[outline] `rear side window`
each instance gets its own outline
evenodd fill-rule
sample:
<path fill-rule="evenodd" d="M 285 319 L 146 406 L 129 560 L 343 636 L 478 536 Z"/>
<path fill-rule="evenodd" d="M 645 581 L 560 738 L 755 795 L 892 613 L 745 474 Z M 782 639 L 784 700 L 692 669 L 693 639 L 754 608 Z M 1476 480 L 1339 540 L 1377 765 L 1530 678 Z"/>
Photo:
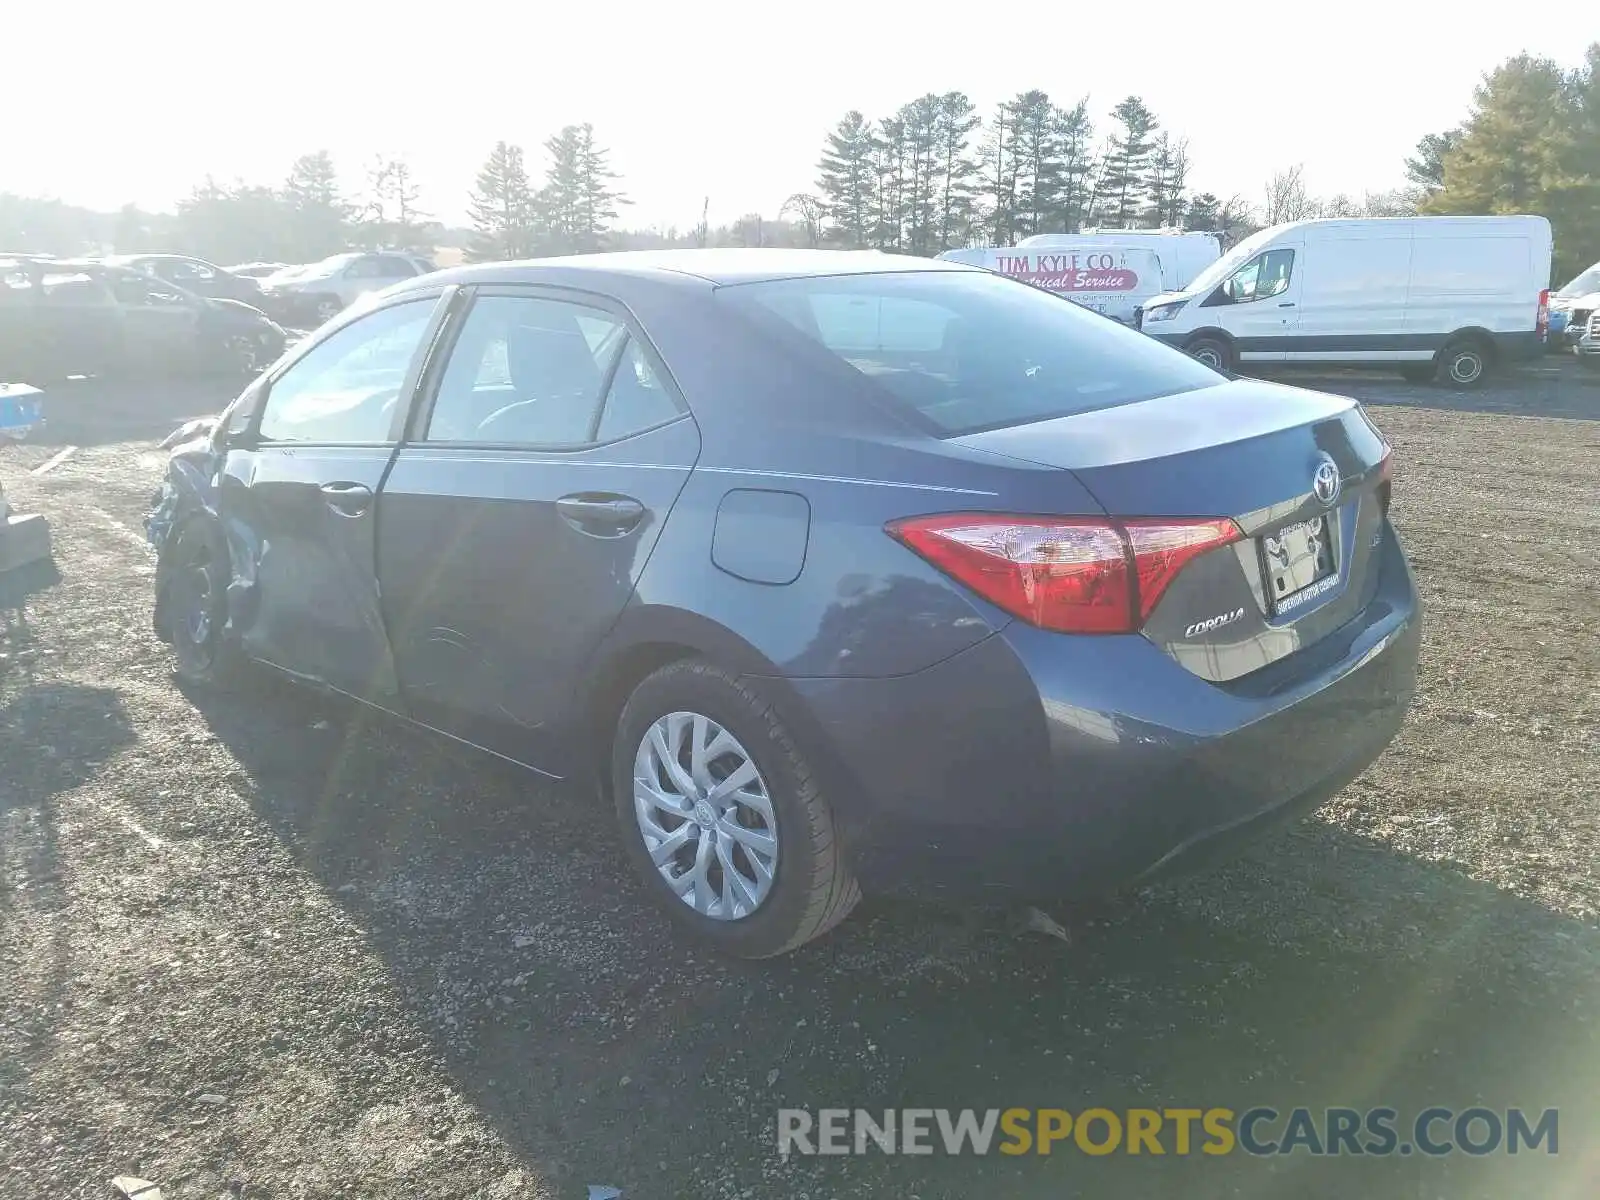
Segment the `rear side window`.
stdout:
<path fill-rule="evenodd" d="M 791 338 L 797 331 L 805 343 L 849 365 L 942 436 L 954 436 L 1131 403 L 1219 384 L 1223 377 L 1179 352 L 1060 297 L 988 272 L 921 271 L 791 279 L 719 287 L 718 298 Z"/>

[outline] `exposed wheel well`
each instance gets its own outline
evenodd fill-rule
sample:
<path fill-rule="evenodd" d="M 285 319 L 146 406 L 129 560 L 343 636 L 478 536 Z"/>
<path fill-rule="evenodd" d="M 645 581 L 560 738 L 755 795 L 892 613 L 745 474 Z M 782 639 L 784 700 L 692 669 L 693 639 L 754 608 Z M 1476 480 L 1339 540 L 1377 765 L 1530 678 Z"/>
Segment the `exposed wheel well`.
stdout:
<path fill-rule="evenodd" d="M 1188 346 L 1200 340 L 1205 339 L 1219 341 L 1233 350 L 1235 346 L 1234 338 L 1225 330 L 1214 327 L 1205 327 L 1196 330 L 1189 334 L 1183 345 Z"/>
<path fill-rule="evenodd" d="M 1446 338 L 1440 354 L 1462 343 L 1471 343 L 1483 352 L 1486 359 L 1492 361 L 1497 358 L 1498 350 L 1493 336 L 1486 330 L 1480 327 L 1466 327 L 1453 332 Z"/>

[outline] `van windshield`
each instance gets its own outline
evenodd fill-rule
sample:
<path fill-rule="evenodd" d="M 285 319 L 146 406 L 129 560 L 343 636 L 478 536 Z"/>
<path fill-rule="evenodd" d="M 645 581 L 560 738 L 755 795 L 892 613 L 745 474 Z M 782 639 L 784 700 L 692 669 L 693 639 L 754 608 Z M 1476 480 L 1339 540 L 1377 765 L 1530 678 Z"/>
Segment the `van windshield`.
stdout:
<path fill-rule="evenodd" d="M 1574 298 L 1596 292 L 1600 292 L 1600 262 L 1579 275 L 1557 291 L 1556 295 L 1563 298 Z"/>
<path fill-rule="evenodd" d="M 1187 292 L 1197 293 L 1211 290 L 1252 257 L 1277 234 L 1276 227 L 1261 231 L 1242 241 L 1226 254 L 1213 262 L 1196 276 L 1183 290 Z"/>
<path fill-rule="evenodd" d="M 987 271 L 917 271 L 784 279 L 721 286 L 716 296 L 789 340 L 800 337 L 876 384 L 894 405 L 931 427 L 936 436 L 955 436 L 1097 410 L 1219 385 L 1225 378 L 1183 354 L 1059 296 Z"/>

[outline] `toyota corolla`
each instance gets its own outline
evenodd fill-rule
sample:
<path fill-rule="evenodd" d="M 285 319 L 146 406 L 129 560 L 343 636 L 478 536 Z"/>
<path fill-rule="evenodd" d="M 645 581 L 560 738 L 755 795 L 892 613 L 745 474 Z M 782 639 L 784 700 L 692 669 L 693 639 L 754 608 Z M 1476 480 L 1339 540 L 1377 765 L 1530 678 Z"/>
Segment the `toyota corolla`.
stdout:
<path fill-rule="evenodd" d="M 617 809 L 620 853 L 668 915 L 726 952 L 755 958 L 785 952 L 830 929 L 867 892 L 907 891 L 996 902 L 1100 894 L 1206 861 L 1263 827 L 1314 808 L 1368 767 L 1395 735 L 1414 691 L 1421 611 L 1390 514 L 1390 447 L 1354 400 L 1229 376 L 1041 290 L 976 268 L 869 253 L 747 250 L 615 254 L 455 269 L 409 281 L 365 301 L 286 354 L 210 426 L 183 431 L 147 526 L 158 553 L 154 623 L 187 679 L 220 687 L 264 666 L 596 791 Z"/>

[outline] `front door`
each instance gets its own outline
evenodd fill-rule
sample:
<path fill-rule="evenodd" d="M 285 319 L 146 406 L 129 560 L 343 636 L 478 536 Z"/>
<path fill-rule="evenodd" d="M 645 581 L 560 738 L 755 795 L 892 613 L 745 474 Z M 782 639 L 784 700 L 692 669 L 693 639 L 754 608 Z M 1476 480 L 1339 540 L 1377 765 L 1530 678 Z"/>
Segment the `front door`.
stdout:
<path fill-rule="evenodd" d="M 471 300 L 429 402 L 425 397 L 379 496 L 378 567 L 384 610 L 409 711 L 427 723 L 521 761 L 562 771 L 558 734 L 594 648 L 618 618 L 699 451 L 698 432 L 651 349 L 621 309 L 551 291 L 486 288 Z"/>
<path fill-rule="evenodd" d="M 1299 246 L 1277 245 L 1251 258 L 1233 273 L 1202 304 L 1213 311 L 1203 323 L 1214 324 L 1232 334 L 1240 362 L 1284 362 L 1299 325 L 1300 274 L 1298 270 Z"/>
<path fill-rule="evenodd" d="M 224 469 L 221 504 L 235 563 L 236 595 L 230 602 L 247 652 L 288 672 L 389 707 L 395 703 L 396 685 L 379 605 L 374 564 L 376 502 L 441 300 L 436 293 L 387 305 L 344 326 L 286 365 L 266 386 L 254 432 L 244 448 L 230 450 Z"/>

